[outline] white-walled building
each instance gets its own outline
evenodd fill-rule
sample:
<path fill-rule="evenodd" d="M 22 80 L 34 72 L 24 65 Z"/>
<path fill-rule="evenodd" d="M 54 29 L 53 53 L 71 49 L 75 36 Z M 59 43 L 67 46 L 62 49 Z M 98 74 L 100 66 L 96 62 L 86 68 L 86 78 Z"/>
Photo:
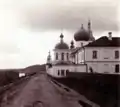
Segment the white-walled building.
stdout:
<path fill-rule="evenodd" d="M 80 30 L 74 34 L 74 39 L 76 42 L 74 47 L 74 41 L 71 41 L 71 46 L 70 46 L 64 42 L 63 37 L 64 37 L 62 33 L 60 36 L 60 42 L 57 44 L 56 45 L 54 49 L 54 60 L 51 59 L 51 57 L 50 52 L 47 59 L 46 69 L 48 74 L 53 76 L 56 77 L 63 77 L 67 76 L 67 73 L 70 72 L 77 72 L 98 73 L 107 73 L 118 74 L 120 71 L 119 67 L 120 61 L 120 38 L 118 37 L 112 37 L 112 33 L 110 31 L 107 38 L 107 36 L 104 36 L 96 40 L 94 39 L 91 28 L 91 24 L 89 20 L 88 25 L 88 30 L 84 29 L 83 25 L 82 25 Z"/>

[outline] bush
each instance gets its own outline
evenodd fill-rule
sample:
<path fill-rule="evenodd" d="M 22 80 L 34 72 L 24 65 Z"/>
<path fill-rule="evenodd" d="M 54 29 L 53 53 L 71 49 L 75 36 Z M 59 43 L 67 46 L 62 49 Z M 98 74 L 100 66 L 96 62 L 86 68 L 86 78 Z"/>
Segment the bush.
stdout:
<path fill-rule="evenodd" d="M 14 71 L 7 71 L 5 74 L 6 79 L 7 77 L 8 82 L 13 82 L 19 78 L 19 73 Z"/>
<path fill-rule="evenodd" d="M 6 71 L 0 72 L 0 86 L 3 86 L 12 82 L 16 81 L 19 77 L 19 73 L 15 71 L 11 71 L 13 70 L 9 71 Z"/>

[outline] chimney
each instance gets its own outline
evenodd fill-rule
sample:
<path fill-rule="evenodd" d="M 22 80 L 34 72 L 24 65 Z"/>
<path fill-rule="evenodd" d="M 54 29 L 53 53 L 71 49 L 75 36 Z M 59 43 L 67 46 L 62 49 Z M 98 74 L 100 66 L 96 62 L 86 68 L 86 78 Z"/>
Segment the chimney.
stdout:
<path fill-rule="evenodd" d="M 112 32 L 108 32 L 109 37 L 107 38 L 110 40 L 112 40 Z"/>

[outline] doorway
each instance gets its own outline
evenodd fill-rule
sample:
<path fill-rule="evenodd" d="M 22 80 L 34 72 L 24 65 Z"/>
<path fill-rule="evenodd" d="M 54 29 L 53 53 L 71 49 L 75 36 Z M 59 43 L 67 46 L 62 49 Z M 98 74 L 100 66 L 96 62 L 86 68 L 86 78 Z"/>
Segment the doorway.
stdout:
<path fill-rule="evenodd" d="M 119 73 L 119 64 L 116 64 L 115 67 L 115 73 Z"/>

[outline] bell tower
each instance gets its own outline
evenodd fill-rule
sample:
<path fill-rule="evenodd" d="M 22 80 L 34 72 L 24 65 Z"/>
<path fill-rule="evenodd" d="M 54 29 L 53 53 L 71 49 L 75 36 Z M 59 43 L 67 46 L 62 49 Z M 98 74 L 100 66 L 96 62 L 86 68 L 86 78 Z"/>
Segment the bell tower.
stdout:
<path fill-rule="evenodd" d="M 88 32 L 90 36 L 90 41 L 94 41 L 96 39 L 93 37 L 93 33 L 91 27 L 91 22 L 92 21 L 88 20 Z"/>
<path fill-rule="evenodd" d="M 50 51 L 49 52 L 49 53 L 47 57 L 46 70 L 49 68 L 50 68 L 50 67 L 52 64 L 51 60 L 52 62 Z"/>

